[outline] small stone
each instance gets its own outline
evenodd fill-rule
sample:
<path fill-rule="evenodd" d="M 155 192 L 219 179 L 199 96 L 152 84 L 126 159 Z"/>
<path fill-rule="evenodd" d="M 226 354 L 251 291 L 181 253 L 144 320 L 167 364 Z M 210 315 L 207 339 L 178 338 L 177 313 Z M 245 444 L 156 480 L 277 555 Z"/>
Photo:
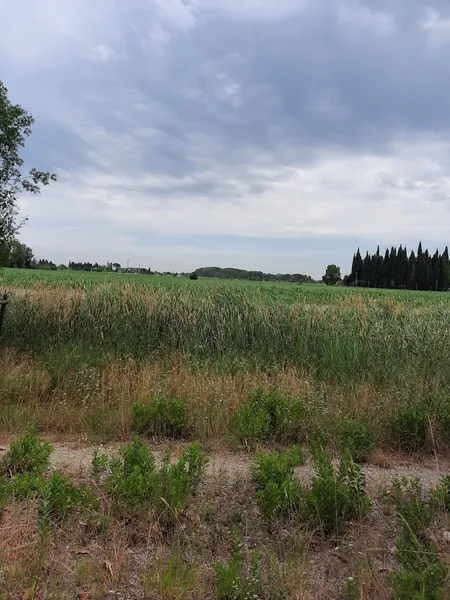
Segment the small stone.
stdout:
<path fill-rule="evenodd" d="M 450 543 L 450 531 L 444 531 L 443 533 L 443 537 L 446 542 Z"/>

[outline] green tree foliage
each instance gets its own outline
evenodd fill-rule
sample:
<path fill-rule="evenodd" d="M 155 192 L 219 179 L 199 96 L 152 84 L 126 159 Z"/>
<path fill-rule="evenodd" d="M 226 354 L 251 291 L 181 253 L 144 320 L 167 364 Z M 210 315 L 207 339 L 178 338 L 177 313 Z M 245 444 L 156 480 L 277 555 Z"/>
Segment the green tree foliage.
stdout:
<path fill-rule="evenodd" d="M 208 278 L 231 279 L 257 281 L 276 281 L 296 283 L 314 283 L 314 280 L 310 276 L 299 274 L 276 274 L 264 273 L 261 271 L 249 271 L 242 269 L 212 267 L 204 267 L 196 270 L 195 273 L 200 277 Z"/>
<path fill-rule="evenodd" d="M 35 266 L 35 263 L 32 249 L 16 240 L 15 239 L 12 243 L 9 255 L 8 266 L 11 268 L 31 268 Z"/>
<path fill-rule="evenodd" d="M 8 97 L 7 89 L 0 80 L 0 265 L 7 262 L 11 244 L 17 231 L 23 223 L 18 220 L 18 211 L 17 206 L 18 196 L 25 191 L 34 194 L 39 193 L 41 186 L 45 186 L 56 179 L 55 175 L 32 168 L 26 175 L 23 171 L 24 160 L 19 154 L 31 132 L 34 121 L 33 117 L 29 114 L 19 105 L 12 104 Z"/>
<path fill-rule="evenodd" d="M 322 276 L 322 281 L 327 285 L 335 285 L 341 282 L 342 278 L 341 277 L 341 272 L 339 267 L 333 264 L 327 266 L 326 271 L 323 277 Z"/>
<path fill-rule="evenodd" d="M 345 284 L 353 286 L 374 287 L 404 289 L 447 291 L 450 286 L 450 260 L 447 246 L 441 255 L 437 249 L 432 255 L 428 250 L 423 250 L 421 242 L 416 253 L 411 252 L 409 256 L 405 247 L 387 249 L 383 258 L 378 247 L 376 254 L 370 256 L 368 252 L 363 260 L 359 248 L 353 257 L 351 274 L 345 277 Z"/>

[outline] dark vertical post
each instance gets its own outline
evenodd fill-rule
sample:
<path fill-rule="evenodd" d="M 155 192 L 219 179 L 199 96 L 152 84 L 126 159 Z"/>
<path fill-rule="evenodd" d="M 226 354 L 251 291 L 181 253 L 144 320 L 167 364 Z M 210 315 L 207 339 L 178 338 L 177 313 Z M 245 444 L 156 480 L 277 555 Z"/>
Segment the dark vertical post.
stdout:
<path fill-rule="evenodd" d="M 6 294 L 1 297 L 0 298 L 0 335 L 1 335 L 3 324 L 4 317 L 6 306 L 9 302 Z"/>

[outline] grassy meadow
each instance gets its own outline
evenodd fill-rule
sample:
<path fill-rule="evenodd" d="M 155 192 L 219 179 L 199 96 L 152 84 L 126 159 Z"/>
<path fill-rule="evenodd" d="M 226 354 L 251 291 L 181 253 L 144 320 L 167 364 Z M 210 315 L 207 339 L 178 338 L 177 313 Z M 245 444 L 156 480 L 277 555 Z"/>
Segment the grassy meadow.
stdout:
<path fill-rule="evenodd" d="M 10 297 L 0 348 L 0 600 L 103 600 L 107 598 L 150 600 L 345 600 L 438 600 L 450 597 L 448 530 L 450 503 L 450 368 L 450 296 L 443 294 L 333 288 L 317 285 L 253 283 L 94 273 L 3 270 L 0 286 Z"/>
<path fill-rule="evenodd" d="M 202 280 L 194 281 L 184 278 L 56 271 L 3 270 L 1 286 L 10 296 L 3 334 L 0 385 L 3 405 L 0 429 L 16 431 L 24 421 L 32 420 L 45 430 L 112 439 L 131 435 L 131 406 L 156 394 L 176 396 L 186 403 L 194 437 L 209 441 L 233 438 L 236 408 L 257 388 L 280 391 L 283 395 L 300 397 L 304 405 L 304 437 L 308 439 L 320 430 L 333 443 L 341 417 L 370 420 L 379 444 L 395 443 L 387 426 L 399 407 L 427 407 L 434 443 L 444 444 L 450 423 L 450 371 L 447 358 L 450 354 L 450 297 L 444 293 L 351 289 L 310 285 Z"/>

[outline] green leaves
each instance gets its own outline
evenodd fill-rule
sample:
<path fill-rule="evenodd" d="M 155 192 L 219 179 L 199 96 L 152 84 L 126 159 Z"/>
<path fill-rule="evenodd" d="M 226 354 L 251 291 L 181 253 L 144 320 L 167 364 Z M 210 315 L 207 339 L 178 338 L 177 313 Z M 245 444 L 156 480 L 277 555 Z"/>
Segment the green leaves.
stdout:
<path fill-rule="evenodd" d="M 25 146 L 26 140 L 31 134 L 31 130 L 34 120 L 20 105 L 13 105 L 8 97 L 8 90 L 0 80 L 0 265 L 4 262 L 7 256 L 7 252 L 15 234 L 22 224 L 17 222 L 17 203 L 18 197 L 23 191 L 35 194 L 39 193 L 41 186 L 45 186 L 56 179 L 56 175 L 32 168 L 27 176 L 22 173 L 23 161 L 18 151 Z"/>
<path fill-rule="evenodd" d="M 147 445 L 136 436 L 132 442 L 121 450 L 119 454 L 109 460 L 101 456 L 95 455 L 93 459 L 93 468 L 95 475 L 106 470 L 105 489 L 115 502 L 120 511 L 126 514 L 134 514 L 147 505 L 154 509 L 157 516 L 161 521 L 170 522 L 176 520 L 183 509 L 188 499 L 199 483 L 204 474 L 208 461 L 201 453 L 199 442 L 192 443 L 182 454 L 178 461 L 172 462 L 170 452 L 166 454 L 158 471 L 155 459 Z"/>
<path fill-rule="evenodd" d="M 46 442 L 41 442 L 33 432 L 29 432 L 11 443 L 9 450 L 0 463 L 0 475 L 3 474 L 13 475 L 28 472 L 37 475 L 42 475 L 47 467 L 52 449 L 52 445 Z"/>

